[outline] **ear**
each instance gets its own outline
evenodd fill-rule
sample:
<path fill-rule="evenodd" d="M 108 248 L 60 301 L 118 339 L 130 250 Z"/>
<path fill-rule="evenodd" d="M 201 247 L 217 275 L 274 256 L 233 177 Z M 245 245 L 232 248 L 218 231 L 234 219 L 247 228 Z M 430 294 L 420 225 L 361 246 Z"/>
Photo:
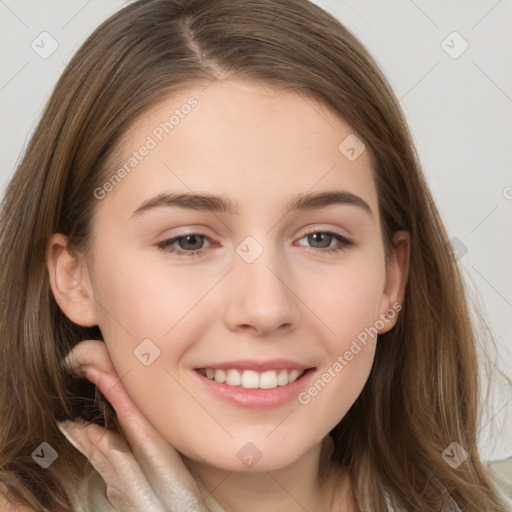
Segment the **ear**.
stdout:
<path fill-rule="evenodd" d="M 393 236 L 393 245 L 388 259 L 386 271 L 386 281 L 379 310 L 379 318 L 380 322 L 376 322 L 377 325 L 383 325 L 383 327 L 378 329 L 378 334 L 383 334 L 389 331 L 395 326 L 398 319 L 398 313 L 402 308 L 402 303 L 405 293 L 409 266 L 410 250 L 410 237 L 408 231 L 396 231 Z"/>
<path fill-rule="evenodd" d="M 68 252 L 68 238 L 61 234 L 54 234 L 51 238 L 47 248 L 46 264 L 49 274 L 50 285 L 56 301 L 63 312 L 73 322 L 81 326 L 88 327 L 97 325 L 97 319 L 96 304 L 92 295 L 91 281 L 88 270 L 84 262 Z"/>

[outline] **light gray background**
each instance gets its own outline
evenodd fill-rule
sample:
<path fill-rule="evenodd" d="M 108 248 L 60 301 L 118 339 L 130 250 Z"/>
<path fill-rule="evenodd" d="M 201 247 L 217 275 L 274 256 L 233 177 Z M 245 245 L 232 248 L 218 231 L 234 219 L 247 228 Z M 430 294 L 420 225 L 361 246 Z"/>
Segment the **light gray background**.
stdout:
<path fill-rule="evenodd" d="M 366 0 L 315 0 L 319 4 L 340 19 L 364 44 L 380 65 L 395 91 L 409 122 L 424 170 L 448 230 L 460 257 L 459 261 L 475 302 L 487 317 L 498 342 L 500 366 L 512 377 L 512 194 L 512 6 L 512 0 L 451 1 L 431 0 L 389 0 L 385 2 Z M 97 25 L 127 2 L 114 0 L 0 0 L 0 183 L 2 195 L 55 83 L 71 56 Z M 512 455 L 512 391 L 497 380 L 494 403 L 482 422 L 480 446 L 483 458 L 488 461 Z M 40 53 L 51 49 L 52 37 L 59 46 L 48 58 L 42 58 L 30 45 L 38 45 Z M 458 56 L 467 43 L 468 48 Z"/>

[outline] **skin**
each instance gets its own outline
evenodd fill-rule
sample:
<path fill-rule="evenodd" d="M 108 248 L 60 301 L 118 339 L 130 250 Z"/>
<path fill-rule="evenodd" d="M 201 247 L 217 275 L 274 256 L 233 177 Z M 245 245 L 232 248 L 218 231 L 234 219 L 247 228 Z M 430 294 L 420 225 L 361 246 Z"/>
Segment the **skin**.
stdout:
<path fill-rule="evenodd" d="M 192 370 L 208 363 L 247 358 L 262 360 L 283 357 L 316 367 L 318 377 L 329 370 L 363 330 L 370 327 L 403 298 L 407 272 L 409 246 L 406 232 L 395 234 L 396 245 L 386 266 L 376 191 L 367 150 L 351 162 L 337 147 L 351 132 L 350 127 L 331 111 L 310 99 L 262 85 L 227 79 L 205 87 L 190 88 L 165 99 L 134 123 L 117 151 L 121 165 L 173 111 L 193 96 L 198 103 L 96 207 L 93 223 L 93 242 L 90 252 L 75 259 L 66 249 L 67 238 L 56 233 L 49 242 L 47 259 L 52 291 L 63 312 L 76 324 L 100 326 L 108 353 L 92 345 L 75 360 L 99 369 L 95 382 L 106 372 L 120 377 L 131 412 L 152 428 L 152 435 L 178 450 L 193 478 L 201 480 L 226 511 L 287 510 L 330 510 L 330 500 L 334 498 L 334 510 L 352 510 L 347 477 L 337 493 L 334 489 L 335 468 L 331 468 L 324 483 L 318 475 L 322 439 L 342 419 L 362 390 L 372 366 L 377 338 L 369 338 L 361 351 L 306 405 L 294 399 L 280 408 L 248 410 L 222 401 L 205 391 Z M 191 192 L 223 195 L 238 203 L 239 214 L 209 212 L 164 206 L 133 216 L 134 211 L 146 200 L 164 192 Z M 287 202 L 296 194 L 343 189 L 364 199 L 372 213 L 352 204 L 338 204 L 307 211 L 286 211 Z M 146 367 L 134 355 L 134 349 L 147 337 L 160 349 L 160 356 Z M 168 253 L 155 245 L 160 242 L 193 233 L 207 237 L 176 242 L 174 248 L 201 254 L 191 256 Z M 250 235 L 264 251 L 249 264 L 235 250 Z M 261 452 L 261 459 L 249 469 L 236 454 L 249 441 Z M 309 228 L 314 233 L 334 232 L 353 242 L 338 253 L 326 253 L 329 248 L 343 246 L 333 238 L 307 237 Z M 145 442 L 142 430 L 127 435 L 134 453 Z M 377 331 L 385 333 L 396 324 L 397 314 Z M 143 472 L 151 474 L 149 456 Z"/>

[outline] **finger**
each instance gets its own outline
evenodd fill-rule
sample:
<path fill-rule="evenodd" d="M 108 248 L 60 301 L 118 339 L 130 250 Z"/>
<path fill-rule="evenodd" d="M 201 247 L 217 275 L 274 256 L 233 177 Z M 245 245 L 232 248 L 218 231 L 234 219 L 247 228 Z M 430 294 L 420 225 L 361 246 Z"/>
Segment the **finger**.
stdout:
<path fill-rule="evenodd" d="M 158 496 L 166 503 L 181 503 L 181 510 L 195 509 L 199 512 L 208 510 L 202 501 L 199 490 L 195 481 L 184 464 L 180 455 L 169 442 L 160 435 L 133 402 L 123 385 L 112 363 L 105 344 L 99 341 L 88 340 L 78 344 L 66 358 L 67 364 L 96 384 L 102 393 L 109 401 L 116 411 L 122 431 L 129 443 L 136 458 Z"/>
<path fill-rule="evenodd" d="M 106 498 L 118 512 L 131 512 L 143 510 L 150 512 L 165 512 L 165 511 L 140 468 L 124 438 L 115 431 L 108 431 L 94 424 L 87 424 L 81 421 L 74 422 L 66 421 L 58 424 L 58 427 L 65 436 L 79 451 L 85 455 L 106 483 Z"/>
<path fill-rule="evenodd" d="M 86 367 L 93 366 L 103 371 L 108 372 L 116 371 L 109 355 L 104 342 L 99 340 L 86 340 L 80 342 L 69 352 L 64 360 L 64 365 L 75 373 L 81 376 L 84 376 L 84 371 Z"/>
<path fill-rule="evenodd" d="M 130 398 L 119 377 L 100 371 L 91 375 L 89 368 L 85 372 L 95 383 L 116 410 L 121 428 L 129 443 L 135 456 L 159 498 L 165 503 L 176 507 L 178 511 L 191 510 L 197 512 L 208 511 L 202 501 L 199 490 L 195 481 L 184 464 L 181 456 L 173 446 L 161 436 Z"/>

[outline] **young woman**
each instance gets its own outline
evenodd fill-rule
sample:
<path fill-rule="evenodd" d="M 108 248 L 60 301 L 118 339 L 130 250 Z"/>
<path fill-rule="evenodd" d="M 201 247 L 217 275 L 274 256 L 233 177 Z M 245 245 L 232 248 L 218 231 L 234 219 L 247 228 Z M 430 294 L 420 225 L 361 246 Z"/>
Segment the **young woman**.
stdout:
<path fill-rule="evenodd" d="M 388 83 L 359 42 L 334 18 L 306 0 L 141 0 L 124 8 L 100 26 L 77 52 L 59 81 L 21 163 L 6 192 L 0 221 L 2 370 L 0 380 L 0 473 L 6 510 L 55 511 L 366 511 L 502 511 L 508 507 L 477 450 L 478 400 L 477 344 L 459 272 L 439 215 L 421 171 L 405 121 Z"/>

